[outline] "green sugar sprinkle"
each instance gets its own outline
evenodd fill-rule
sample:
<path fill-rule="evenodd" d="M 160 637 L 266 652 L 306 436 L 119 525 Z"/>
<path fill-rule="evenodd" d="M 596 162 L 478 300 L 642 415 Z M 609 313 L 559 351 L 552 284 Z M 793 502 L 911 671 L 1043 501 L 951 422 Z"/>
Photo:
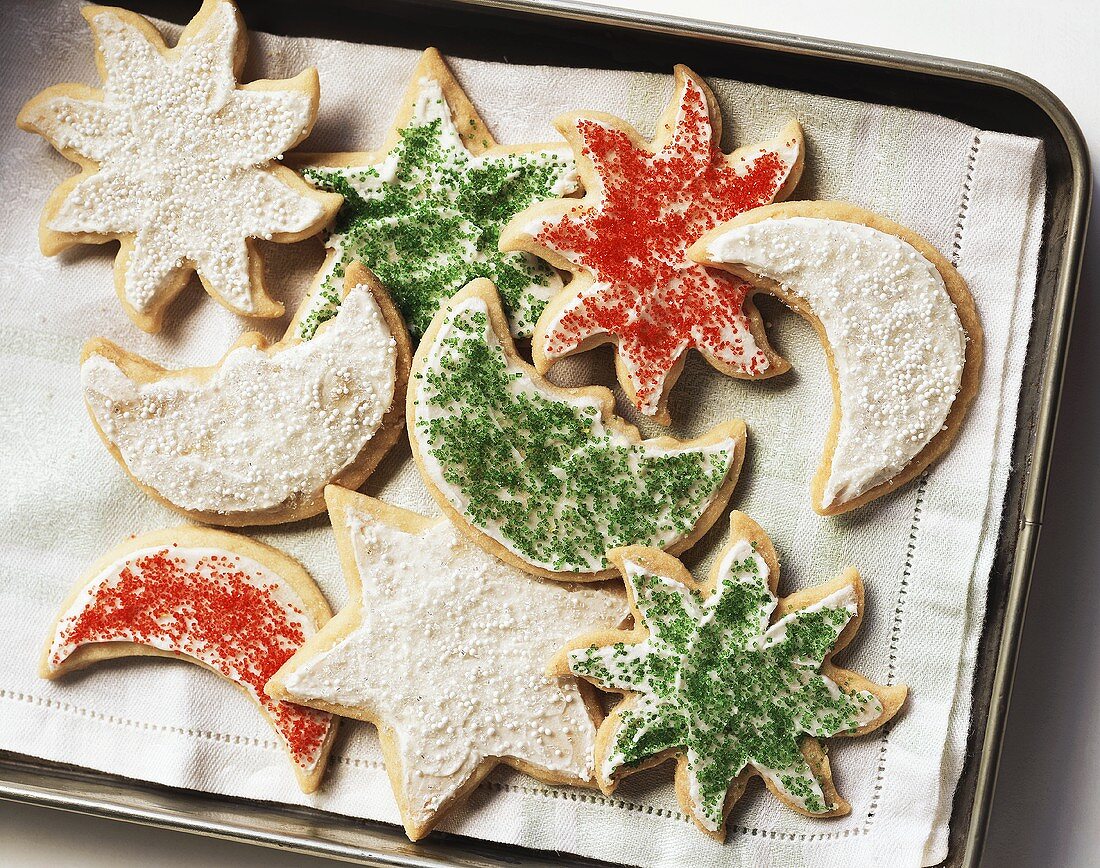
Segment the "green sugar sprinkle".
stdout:
<path fill-rule="evenodd" d="M 725 479 L 732 457 L 728 450 L 649 451 L 603 429 L 596 407 L 575 405 L 513 386 L 527 375 L 509 370 L 502 347 L 490 339 L 486 313 L 465 311 L 449 317 L 450 330 L 434 350 L 437 363 L 423 374 L 418 406 L 431 407 L 431 417 L 422 409 L 415 424 L 428 453 L 439 463 L 444 480 L 467 501 L 463 511 L 470 523 L 497 536 L 527 561 L 558 571 L 596 571 L 609 565 L 604 554 L 611 548 L 635 543 L 663 547 L 690 532 Z"/>
<path fill-rule="evenodd" d="M 414 340 L 424 333 L 441 303 L 474 278 L 486 277 L 498 285 L 516 336 L 529 336 L 548 299 L 561 286 L 559 276 L 545 263 L 528 253 L 498 251 L 500 231 L 510 218 L 531 204 L 554 196 L 554 186 L 573 171 L 573 160 L 557 151 L 534 151 L 475 158 L 468 153 L 451 127 L 438 118 L 425 122 L 414 121 L 400 132 L 400 140 L 386 160 L 394 175 L 384 180 L 375 166 L 334 169 L 310 167 L 302 175 L 317 188 L 345 196 L 326 243 L 337 252 L 312 306 L 301 322 L 299 333 L 303 339 L 311 338 L 320 324 L 334 316 L 340 304 L 340 288 L 348 265 L 362 260 L 386 286 L 405 316 Z"/>
<path fill-rule="evenodd" d="M 650 637 L 638 645 L 593 646 L 570 653 L 570 669 L 604 688 L 638 692 L 638 701 L 624 713 L 606 758 L 611 774 L 667 750 L 684 751 L 698 788 L 698 815 L 714 828 L 721 826 L 729 783 L 750 763 L 773 772 L 781 790 L 815 814 L 829 811 L 821 785 L 799 750 L 801 736 L 825 737 L 852 730 L 881 713 L 881 704 L 870 692 L 843 693 L 818 670 L 851 616 L 843 606 L 802 610 L 789 615 L 783 639 L 765 635 L 775 602 L 759 560 L 751 556 L 731 562 L 709 599 L 668 578 L 631 571 L 627 575 Z"/>

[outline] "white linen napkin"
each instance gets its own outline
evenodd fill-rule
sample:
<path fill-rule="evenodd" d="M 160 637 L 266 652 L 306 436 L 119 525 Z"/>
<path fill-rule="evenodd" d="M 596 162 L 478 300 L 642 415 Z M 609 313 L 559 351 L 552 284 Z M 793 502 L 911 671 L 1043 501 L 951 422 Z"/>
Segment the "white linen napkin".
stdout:
<path fill-rule="evenodd" d="M 854 807 L 846 818 L 816 821 L 796 815 L 754 786 L 731 815 L 729 841 L 721 846 L 698 832 L 675 804 L 668 765 L 631 778 L 614 797 L 544 785 L 513 771 L 498 770 L 441 828 L 466 835 L 645 866 L 931 864 L 945 858 L 952 797 L 963 764 L 977 644 L 1009 467 L 1022 365 L 1027 345 L 1044 207 L 1045 177 L 1040 142 L 969 127 L 942 117 L 723 80 L 711 80 L 724 112 L 727 146 L 770 137 L 791 115 L 801 121 L 808 141 L 807 170 L 795 198 L 843 198 L 885 214 L 919 231 L 960 267 L 978 304 L 987 343 L 982 386 L 958 441 L 926 477 L 849 516 L 824 519 L 810 510 L 808 490 L 832 407 L 823 355 L 812 328 L 776 304 L 765 309 L 773 340 L 795 369 L 777 380 L 754 384 L 723 378 L 694 356 L 672 397 L 673 435 L 690 436 L 731 415 L 748 420 L 750 455 L 731 504 L 753 516 L 773 536 L 783 563 L 780 593 L 827 580 L 852 563 L 867 582 L 867 613 L 861 634 L 841 662 L 883 683 L 909 683 L 912 698 L 894 726 L 867 738 L 833 740 L 830 755 L 838 788 Z M 77 360 L 83 340 L 101 334 L 169 366 L 211 363 L 252 323 L 234 317 L 193 287 L 177 300 L 160 335 L 144 335 L 128 323 L 115 298 L 111 273 L 114 246 L 77 248 L 51 260 L 38 254 L 35 226 L 46 195 L 74 169 L 39 138 L 15 130 L 18 105 L 44 87 L 62 81 L 96 82 L 90 38 L 73 1 L 7 9 L 0 48 L 6 86 L 0 95 L 0 190 L 0 279 L 7 316 L 0 323 L 0 451 L 0 748 L 145 780 L 395 822 L 399 821 L 372 726 L 347 722 L 320 793 L 303 797 L 268 725 L 234 687 L 197 668 L 154 660 L 117 661 L 50 684 L 34 674 L 40 647 L 66 591 L 91 561 L 129 535 L 182 522 L 135 488 L 99 441 L 81 403 Z M 500 142 L 517 143 L 556 138 L 549 120 L 564 109 L 593 108 L 623 116 L 648 134 L 671 91 L 671 76 L 633 72 L 513 66 L 453 59 L 457 74 Z M 367 150 L 380 144 L 418 55 L 410 50 L 257 34 L 252 37 L 248 77 L 284 77 L 316 64 L 322 81 L 320 119 L 306 150 Z M 302 560 L 337 609 L 347 598 L 326 516 L 256 535 Z M 313 240 L 290 246 L 265 245 L 271 288 L 292 313 L 322 255 Z M 402 444 L 363 489 L 408 508 L 436 512 Z M 562 381 L 614 383 L 607 349 L 562 365 Z M 723 542 L 723 521 L 685 559 L 697 570 Z M 258 325 L 274 338 L 287 320 Z"/>

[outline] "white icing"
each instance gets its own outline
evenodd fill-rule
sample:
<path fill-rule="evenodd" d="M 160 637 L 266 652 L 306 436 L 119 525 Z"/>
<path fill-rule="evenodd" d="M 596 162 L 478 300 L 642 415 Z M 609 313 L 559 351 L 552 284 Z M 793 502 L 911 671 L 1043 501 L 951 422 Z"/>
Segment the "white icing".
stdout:
<path fill-rule="evenodd" d="M 154 310 L 163 300 L 163 292 L 182 268 L 195 267 L 209 287 L 234 309 L 246 313 L 256 310 L 245 238 L 304 231 L 321 218 L 323 209 L 314 199 L 280 182 L 267 167 L 296 141 L 313 119 L 310 96 L 294 91 L 253 91 L 237 89 L 232 67 L 239 28 L 232 4 L 222 1 L 174 61 L 163 57 L 140 30 L 105 8 L 91 20 L 106 71 L 102 101 L 58 96 L 42 104 L 32 124 L 59 145 L 98 163 L 100 170 L 76 186 L 61 204 L 48 226 L 60 232 L 135 236 L 125 275 L 125 298 L 138 311 Z"/>
<path fill-rule="evenodd" d="M 223 513 L 251 512 L 290 506 L 316 494 L 359 456 L 379 427 L 394 398 L 397 346 L 367 286 L 357 286 L 349 292 L 337 316 L 321 328 L 313 339 L 270 353 L 244 346 L 231 352 L 210 378 L 178 373 L 148 384 L 132 382 L 115 363 L 100 355 L 89 356 L 81 370 L 85 400 L 103 435 L 118 451 L 132 476 L 181 509 Z"/>
<path fill-rule="evenodd" d="M 844 586 L 811 605 L 790 613 L 769 626 L 759 642 L 760 647 L 767 647 L 783 641 L 786 637 L 788 624 L 801 613 L 810 613 L 827 609 L 834 610 L 845 609 L 849 620 L 858 614 L 858 603 L 853 586 L 849 584 Z M 835 695 L 839 692 L 832 688 L 830 692 Z"/>
<path fill-rule="evenodd" d="M 427 125 L 436 121 L 440 122 L 439 143 L 442 150 L 451 154 L 445 158 L 448 173 L 460 172 L 465 174 L 482 171 L 485 166 L 501 159 L 500 155 L 475 155 L 467 149 L 454 123 L 451 108 L 445 98 L 440 81 L 422 76 L 418 81 L 418 91 L 411 116 L 405 128 Z M 343 167 L 315 167 L 327 173 L 341 175 L 351 188 L 368 200 L 378 198 L 384 186 L 397 184 L 401 152 L 395 147 L 379 162 Z M 566 196 L 579 190 L 580 182 L 569 148 L 564 145 L 558 148 L 550 148 L 530 153 L 534 157 L 559 159 L 570 166 L 558 177 L 551 189 L 553 196 Z M 328 262 L 320 278 L 322 282 L 331 277 L 348 250 L 346 233 L 336 231 L 333 224 L 326 238 L 326 246 L 337 254 Z M 533 283 L 524 289 L 524 294 L 541 302 L 549 301 L 562 287 L 562 280 L 556 271 L 547 276 L 545 284 Z M 463 218 L 458 229 L 468 238 L 464 245 L 466 262 L 486 262 L 489 256 L 468 240 L 479 233 Z M 327 301 L 321 296 L 315 296 L 302 319 L 305 323 L 309 314 L 324 307 Z M 513 251 L 510 256 L 525 260 L 534 265 L 537 261 L 533 254 Z M 530 335 L 530 323 L 520 330 L 518 318 L 513 324 L 513 333 Z M 435 194 L 444 190 L 438 177 L 433 177 L 429 187 Z M 377 174 L 364 173 L 372 167 Z M 354 246 L 349 252 L 355 256 Z"/>
<path fill-rule="evenodd" d="M 350 534 L 362 587 L 361 624 L 342 641 L 289 674 L 284 681 L 289 696 L 304 701 L 321 700 L 368 713 L 395 732 L 401 765 L 399 791 L 417 824 L 425 824 L 467 782 L 486 758 L 510 756 L 554 772 L 591 779 L 595 729 L 574 678 L 548 678 L 543 671 L 559 646 L 585 632 L 619 625 L 627 611 L 623 595 L 605 587 L 589 586 L 576 589 L 531 577 L 480 550 L 443 519 L 417 534 L 406 533 L 350 508 L 336 531 Z"/>
<path fill-rule="evenodd" d="M 180 643 L 163 634 L 150 635 L 136 630 L 113 630 L 101 639 L 93 635 L 81 641 L 73 641 L 66 636 L 66 628 L 86 610 L 95 606 L 98 594 L 119 584 L 124 571 L 144 559 L 164 553 L 186 572 L 196 571 L 208 575 L 226 568 L 227 559 L 240 580 L 260 590 L 282 610 L 288 624 L 299 629 L 306 641 L 316 633 L 316 626 L 304 613 L 307 607 L 301 597 L 281 576 L 251 558 L 220 548 L 197 546 L 165 546 L 143 547 L 128 553 L 102 570 L 85 584 L 59 618 L 46 659 L 46 665 L 54 673 L 79 647 L 104 641 L 130 641 L 164 651 L 180 653 L 206 664 L 238 685 L 269 714 L 281 704 L 260 693 L 244 678 L 239 664 L 248 663 L 247 657 L 236 661 L 217 654 L 211 648 L 186 636 Z M 276 731 L 298 764 L 308 772 L 314 769 L 322 753 L 318 750 L 305 757 L 297 755 L 276 726 Z M 324 714 L 301 708 L 304 713 L 312 715 Z"/>
<path fill-rule="evenodd" d="M 498 335 L 492 327 L 487 305 L 481 298 L 471 297 L 458 304 L 452 304 L 423 363 L 424 370 L 437 370 L 448 354 L 446 340 L 455 328 L 455 320 L 464 314 L 479 313 L 487 318 L 482 340 L 494 351 L 504 354 L 507 373 L 512 374 L 507 388 L 514 395 L 539 396 L 555 403 L 568 404 L 589 421 L 592 438 L 608 437 L 615 446 L 630 446 L 635 443 L 616 428 L 607 426 L 603 420 L 600 401 L 579 392 L 555 390 L 546 380 L 532 377 L 530 369 L 504 352 Z M 409 385 L 418 392 L 410 430 L 418 443 L 422 469 L 432 483 L 460 513 L 464 513 L 470 501 L 461 490 L 445 480 L 441 464 L 431 451 L 426 432 L 420 423 L 449 415 L 449 409 L 425 401 L 423 380 Z M 643 459 L 692 452 L 711 456 L 726 451 L 728 468 L 736 451 L 737 439 L 730 437 L 704 447 L 671 447 L 659 444 L 656 439 L 642 441 L 640 449 L 631 454 L 627 461 L 631 473 L 637 476 Z M 535 566 L 550 570 L 560 570 L 559 566 L 549 561 L 536 562 L 519 550 L 503 532 L 498 522 L 477 525 L 480 530 L 521 558 Z M 667 548 L 691 532 L 690 528 L 682 533 L 670 529 L 646 543 L 659 548 Z M 606 566 L 593 556 L 584 564 L 575 565 L 580 569 L 597 572 Z M 697 512 L 701 515 L 713 500 L 713 495 L 700 503 Z"/>
<path fill-rule="evenodd" d="M 494 158 L 484 155 L 476 156 L 467 149 L 454 124 L 451 107 L 446 100 L 439 81 L 423 76 L 418 82 L 419 89 L 414 111 L 410 120 L 411 125 L 424 125 L 437 120 L 441 122 L 441 140 L 444 147 L 463 154 L 463 163 L 468 165 L 470 170 L 479 169 Z M 577 191 L 581 185 L 576 167 L 572 167 L 558 178 L 551 190 L 557 196 L 567 195 Z M 561 147 L 542 150 L 537 153 L 556 157 L 572 165 L 572 156 L 569 148 L 563 144 Z"/>
<path fill-rule="evenodd" d="M 824 328 L 833 357 L 840 390 L 840 424 L 830 472 L 821 498 L 824 507 L 847 502 L 896 476 L 919 454 L 943 427 L 961 384 L 967 336 L 937 268 L 912 246 L 896 236 L 856 223 L 808 217 L 767 219 L 727 231 L 711 241 L 706 252 L 713 261 L 740 265 L 753 273 L 771 280 L 807 303 Z"/>

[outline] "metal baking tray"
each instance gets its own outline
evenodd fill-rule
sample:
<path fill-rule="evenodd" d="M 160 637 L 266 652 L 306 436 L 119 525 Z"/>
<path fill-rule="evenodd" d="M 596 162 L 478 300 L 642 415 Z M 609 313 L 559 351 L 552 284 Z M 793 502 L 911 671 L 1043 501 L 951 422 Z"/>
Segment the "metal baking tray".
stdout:
<path fill-rule="evenodd" d="M 1072 116 L 1055 96 L 1030 78 L 1003 69 L 926 56 L 556 0 L 391 0 L 384 4 L 350 0 L 313 0 L 306 16 L 298 0 L 240 0 L 250 29 L 294 35 L 324 36 L 417 48 L 434 45 L 447 54 L 527 64 L 577 65 L 667 72 L 675 62 L 687 62 L 698 72 L 857 100 L 896 105 L 938 113 L 977 127 L 1042 138 L 1045 144 L 1048 195 L 1032 332 L 1024 370 L 1012 464 L 975 677 L 973 714 L 965 767 L 954 798 L 948 866 L 976 866 L 980 860 L 1038 536 L 1091 194 L 1090 168 L 1084 139 Z M 222 797 L 158 786 L 0 752 L 0 798 L 381 866 L 594 866 L 602 863 L 437 833 L 418 845 L 409 844 L 398 827 L 301 808 Z M 129 0 L 126 6 L 170 20 L 185 21 L 194 13 L 195 0 Z"/>

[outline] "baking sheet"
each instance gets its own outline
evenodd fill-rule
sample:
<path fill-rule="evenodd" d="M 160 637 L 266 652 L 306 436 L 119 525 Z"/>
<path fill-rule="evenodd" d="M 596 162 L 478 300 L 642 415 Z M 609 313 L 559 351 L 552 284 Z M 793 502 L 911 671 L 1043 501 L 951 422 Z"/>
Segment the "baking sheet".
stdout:
<path fill-rule="evenodd" d="M 491 110 L 486 107 L 482 107 L 485 108 L 485 112 L 489 117 L 491 121 L 493 117 Z M 805 369 L 805 366 L 802 364 L 796 359 L 796 366 L 801 367 L 799 368 Z M 801 190 L 800 189 L 800 194 L 803 195 L 807 195 Z M 802 494 L 804 493 L 800 491 L 797 493 Z M 786 347 L 784 344 L 784 349 L 786 349 Z M 866 641 L 864 644 L 867 645 Z M 476 96 L 475 94 L 475 98 L 476 100 Z M 788 576 L 790 575 L 788 572 Z"/>

